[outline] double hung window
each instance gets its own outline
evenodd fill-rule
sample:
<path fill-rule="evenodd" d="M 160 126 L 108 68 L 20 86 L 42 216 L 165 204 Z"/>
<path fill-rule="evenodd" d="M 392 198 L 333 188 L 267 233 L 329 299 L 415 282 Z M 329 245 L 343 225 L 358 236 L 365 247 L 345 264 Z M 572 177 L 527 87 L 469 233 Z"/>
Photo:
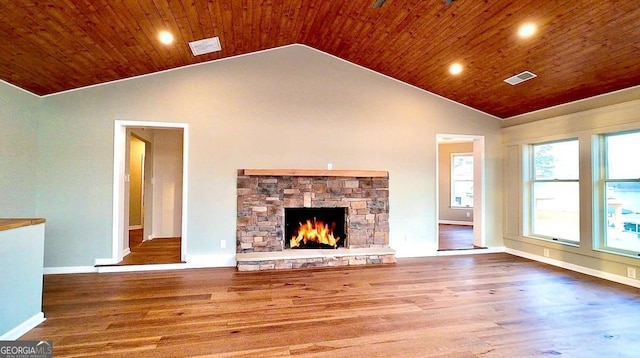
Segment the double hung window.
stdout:
<path fill-rule="evenodd" d="M 473 154 L 452 154 L 451 159 L 451 207 L 456 208 L 469 208 L 473 207 L 474 170 L 473 161 Z"/>
<path fill-rule="evenodd" d="M 529 226 L 529 235 L 536 237 L 570 243 L 579 243 L 579 147 L 577 139 L 562 141 L 531 145 L 531 167 L 529 200 L 530 204 Z"/>
<path fill-rule="evenodd" d="M 640 132 L 626 132 L 607 135 L 603 136 L 604 149 L 603 154 L 604 160 L 603 167 L 605 172 L 601 174 L 602 184 L 600 192 L 606 208 L 604 215 L 604 248 L 625 253 L 640 254 L 640 160 L 637 156 L 640 152 Z"/>

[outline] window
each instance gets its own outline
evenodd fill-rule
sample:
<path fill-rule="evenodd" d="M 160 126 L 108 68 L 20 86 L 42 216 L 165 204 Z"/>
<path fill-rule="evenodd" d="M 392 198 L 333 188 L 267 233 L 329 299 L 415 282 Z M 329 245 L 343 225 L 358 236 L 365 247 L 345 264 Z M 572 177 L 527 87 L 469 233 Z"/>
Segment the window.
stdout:
<path fill-rule="evenodd" d="M 531 166 L 529 231 L 531 236 L 573 243 L 579 243 L 579 151 L 578 140 L 568 140 L 559 142 L 544 143 L 531 146 Z"/>
<path fill-rule="evenodd" d="M 602 193 L 606 208 L 604 225 L 604 246 L 615 251 L 629 252 L 636 254 L 640 252 L 640 162 L 636 156 L 640 151 L 640 131 L 630 133 L 618 133 L 604 136 L 604 183 Z"/>
<path fill-rule="evenodd" d="M 451 159 L 451 207 L 473 207 L 473 189 L 474 185 L 473 180 L 474 173 L 473 162 L 473 155 L 468 153 L 463 154 L 452 154 Z"/>

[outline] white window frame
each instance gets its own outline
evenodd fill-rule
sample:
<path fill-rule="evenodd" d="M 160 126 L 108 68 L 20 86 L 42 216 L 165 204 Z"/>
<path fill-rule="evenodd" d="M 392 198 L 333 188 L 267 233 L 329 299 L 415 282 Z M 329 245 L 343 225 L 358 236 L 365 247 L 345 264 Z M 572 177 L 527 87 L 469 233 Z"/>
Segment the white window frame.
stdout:
<path fill-rule="evenodd" d="M 525 225 L 524 227 L 525 235 L 531 238 L 554 242 L 570 246 L 579 247 L 580 243 L 580 232 L 578 235 L 578 241 L 575 241 L 563 238 L 538 234 L 534 232 L 534 227 L 536 208 L 534 188 L 536 183 L 576 183 L 579 189 L 580 183 L 580 175 L 578 171 L 578 179 L 536 179 L 535 147 L 540 146 L 558 143 L 575 141 L 580 146 L 579 138 L 574 137 L 545 142 L 533 143 L 528 144 L 525 159 L 528 163 L 525 167 L 524 178 L 526 178 L 525 188 L 526 189 L 523 212 L 525 216 L 524 221 Z M 578 156 L 577 160 L 579 166 L 580 157 Z M 578 227 L 579 232 L 581 227 Z M 580 195 L 578 199 L 580 202 Z M 578 202 L 579 211 L 580 206 Z"/>
<path fill-rule="evenodd" d="M 640 178 L 614 179 L 609 179 L 607 156 L 608 158 L 607 137 L 635 133 L 640 133 L 640 130 L 628 130 L 607 133 L 602 133 L 596 136 L 592 150 L 595 158 L 594 163 L 594 171 L 593 175 L 596 180 L 593 190 L 593 195 L 594 201 L 598 206 L 594 208 L 593 217 L 594 233 L 597 234 L 598 239 L 593 242 L 594 250 L 625 256 L 637 258 L 640 256 L 640 251 L 633 251 L 607 245 L 608 215 L 608 202 L 607 183 L 640 183 Z"/>
<path fill-rule="evenodd" d="M 473 200 L 471 201 L 471 205 L 459 205 L 454 201 L 455 183 L 458 182 L 472 182 L 472 189 L 474 185 L 475 159 L 473 153 L 465 152 L 461 152 L 459 153 L 451 153 L 450 162 L 450 207 L 453 209 L 468 209 L 473 208 Z M 470 157 L 473 161 L 474 168 L 472 171 L 470 180 L 454 180 L 454 163 L 455 157 Z"/>

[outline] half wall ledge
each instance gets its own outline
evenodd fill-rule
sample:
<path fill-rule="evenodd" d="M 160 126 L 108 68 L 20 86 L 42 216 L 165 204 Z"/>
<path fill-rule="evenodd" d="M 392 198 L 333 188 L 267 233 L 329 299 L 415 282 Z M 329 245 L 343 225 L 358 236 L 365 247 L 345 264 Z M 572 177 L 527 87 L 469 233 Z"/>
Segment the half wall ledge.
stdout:
<path fill-rule="evenodd" d="M 389 264 L 396 263 L 395 250 L 388 247 L 372 248 L 356 248 L 352 249 L 340 248 L 334 250 L 324 249 L 287 250 L 283 251 L 236 253 L 237 267 L 239 271 L 252 271 L 320 267 L 334 267 L 364 265 L 379 264 Z"/>

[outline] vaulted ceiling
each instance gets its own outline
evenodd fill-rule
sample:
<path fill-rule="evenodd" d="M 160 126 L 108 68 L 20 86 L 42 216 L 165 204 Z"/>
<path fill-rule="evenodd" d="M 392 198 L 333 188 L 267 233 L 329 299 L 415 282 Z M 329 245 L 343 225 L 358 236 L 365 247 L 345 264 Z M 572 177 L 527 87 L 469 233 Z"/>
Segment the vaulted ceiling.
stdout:
<path fill-rule="evenodd" d="M 448 4 L 443 0 L 388 0 L 380 7 L 373 7 L 374 0 L 292 0 L 288 1 L 266 0 L 12 0 L 0 2 L 0 79 L 39 95 L 44 95 L 192 64 L 234 56 L 296 43 L 303 44 L 501 118 L 505 118 L 609 92 L 640 85 L 640 3 L 636 0 L 573 0 L 457 0 Z M 197 56 L 191 54 L 188 42 L 218 36 L 222 47 L 220 52 Z M 538 76 L 514 87 L 502 80 L 526 70 Z M 537 33 L 524 40 L 517 35 L 518 27 L 527 22 L 537 24 Z M 168 46 L 156 39 L 161 29 L 172 32 L 176 40 Z M 449 65 L 459 62 L 464 70 L 457 76 L 449 74 Z"/>

